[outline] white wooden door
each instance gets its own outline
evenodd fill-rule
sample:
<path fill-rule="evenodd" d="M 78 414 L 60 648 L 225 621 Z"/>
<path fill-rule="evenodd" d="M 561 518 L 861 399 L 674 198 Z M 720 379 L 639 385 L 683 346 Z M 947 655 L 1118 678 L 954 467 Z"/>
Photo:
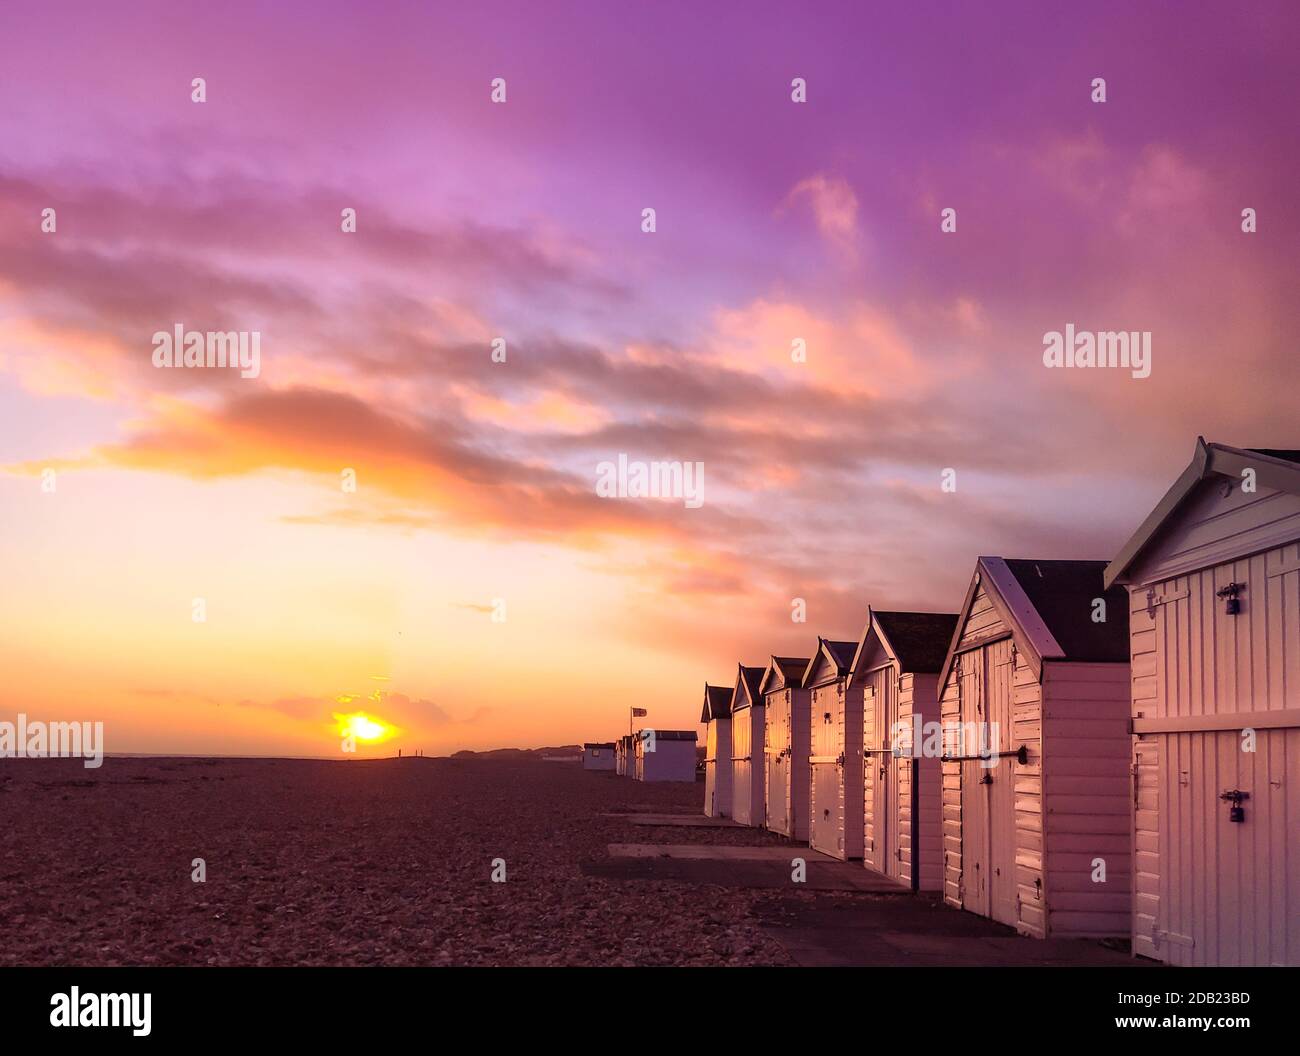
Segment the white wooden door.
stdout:
<path fill-rule="evenodd" d="M 969 911 L 988 917 L 990 910 L 990 864 L 989 805 L 987 787 L 984 781 L 986 773 L 979 760 L 966 759 L 961 762 L 962 905 Z M 983 722 L 985 712 L 982 683 L 983 650 L 975 650 L 960 655 L 957 659 L 959 670 L 960 718 L 965 729 L 975 729 L 970 724 Z M 971 754 L 974 746 L 964 741 L 949 747 L 953 754 L 964 756 Z"/>
<path fill-rule="evenodd" d="M 990 916 L 995 920 L 1013 926 L 1018 922 L 1016 864 L 1016 825 L 1013 757 L 1004 756 L 986 770 L 993 783 L 987 784 L 990 845 Z M 1014 657 L 1011 639 L 1005 639 L 986 647 L 985 698 L 991 738 L 989 746 L 993 752 L 1010 751 L 1014 737 Z"/>
<path fill-rule="evenodd" d="M 897 875 L 896 777 L 896 768 L 888 752 L 889 743 L 892 669 L 886 668 L 872 674 L 864 692 L 864 742 L 865 746 L 863 784 L 864 788 L 864 863 L 866 867 L 886 875 Z"/>
<path fill-rule="evenodd" d="M 766 784 L 765 795 L 767 818 L 767 826 L 770 830 L 789 835 L 791 831 L 789 784 L 790 779 L 791 709 L 783 694 L 775 694 L 768 706 L 766 719 L 768 732 L 765 751 L 766 773 Z"/>
<path fill-rule="evenodd" d="M 811 732 L 812 746 L 809 844 L 812 848 L 839 858 L 844 858 L 842 839 L 842 767 L 838 758 L 839 735 L 835 688 L 833 684 L 813 691 L 811 695 Z"/>

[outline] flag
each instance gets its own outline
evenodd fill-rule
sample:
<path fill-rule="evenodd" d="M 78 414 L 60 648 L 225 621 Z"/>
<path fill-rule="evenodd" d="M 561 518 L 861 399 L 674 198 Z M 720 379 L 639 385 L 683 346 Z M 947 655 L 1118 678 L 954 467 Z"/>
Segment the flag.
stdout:
<path fill-rule="evenodd" d="M 631 711 L 632 717 L 646 717 L 648 713 L 647 709 L 632 707 Z"/>

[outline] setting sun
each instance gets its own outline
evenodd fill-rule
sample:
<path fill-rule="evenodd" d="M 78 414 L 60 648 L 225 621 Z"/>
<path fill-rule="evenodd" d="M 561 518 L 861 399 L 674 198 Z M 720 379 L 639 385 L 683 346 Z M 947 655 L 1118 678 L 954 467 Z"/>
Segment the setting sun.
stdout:
<path fill-rule="evenodd" d="M 389 738 L 396 732 L 395 728 L 362 712 L 341 715 L 336 713 L 334 717 L 338 723 L 340 736 L 353 736 L 357 741 L 365 743 L 379 743 Z"/>

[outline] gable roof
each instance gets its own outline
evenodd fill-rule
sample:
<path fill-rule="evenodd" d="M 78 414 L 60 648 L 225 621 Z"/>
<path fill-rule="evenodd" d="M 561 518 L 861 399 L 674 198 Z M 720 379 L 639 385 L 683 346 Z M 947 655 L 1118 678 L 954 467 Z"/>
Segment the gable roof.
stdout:
<path fill-rule="evenodd" d="M 959 618 L 957 613 L 882 611 L 869 609 L 868 623 L 851 662 L 852 677 L 856 677 L 864 660 L 869 639 L 874 635 L 881 640 L 884 649 L 899 665 L 900 673 L 936 673 L 943 667 Z"/>
<path fill-rule="evenodd" d="M 940 673 L 940 690 L 946 684 L 975 594 L 981 585 L 1039 679 L 1043 660 L 1123 663 L 1129 660 L 1129 617 L 1127 593 L 1121 586 L 1104 587 L 1105 561 L 1009 559 L 987 556 L 979 558 Z M 1094 599 L 1106 599 L 1106 621 L 1093 622 Z"/>
<path fill-rule="evenodd" d="M 809 663 L 809 658 L 779 657 L 773 654 L 760 683 L 760 692 L 765 696 L 770 693 L 788 688 L 798 688 L 802 686 L 804 673 Z"/>
<path fill-rule="evenodd" d="M 714 686 L 706 682 L 702 714 L 700 722 L 706 724 L 716 719 L 729 717 L 731 708 L 732 689 L 724 686 Z"/>
<path fill-rule="evenodd" d="M 1006 559 L 1006 564 L 1060 646 L 1066 659 L 1080 661 L 1111 662 L 1128 662 L 1130 649 L 1127 591 L 1105 588 L 1103 583 L 1104 561 L 1051 560 L 1047 561 Z M 1106 621 L 1093 621 L 1093 601 L 1098 598 L 1106 599 Z"/>
<path fill-rule="evenodd" d="M 733 713 L 739 709 L 752 706 L 761 706 L 765 703 L 760 691 L 760 683 L 765 669 L 761 667 L 748 667 L 739 663 L 736 683 L 731 700 L 731 709 Z"/>
<path fill-rule="evenodd" d="M 806 687 L 810 685 L 810 679 L 820 659 L 824 659 L 835 671 L 835 678 L 844 677 L 850 672 L 857 643 L 826 639 L 818 636 L 818 649 L 810 659 L 805 670 L 802 684 Z"/>
<path fill-rule="evenodd" d="M 1122 580 L 1129 569 L 1201 482 L 1216 474 L 1239 479 L 1244 469 L 1254 469 L 1257 481 L 1277 490 L 1300 495 L 1300 451 L 1288 449 L 1242 449 L 1216 443 L 1207 443 L 1203 437 L 1198 437 L 1192 461 L 1107 567 L 1104 580 L 1107 587 Z"/>

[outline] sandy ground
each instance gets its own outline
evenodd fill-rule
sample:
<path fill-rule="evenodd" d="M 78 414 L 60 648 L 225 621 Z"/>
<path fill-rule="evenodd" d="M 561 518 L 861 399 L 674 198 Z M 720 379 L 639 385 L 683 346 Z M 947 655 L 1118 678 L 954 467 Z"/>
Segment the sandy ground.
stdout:
<path fill-rule="evenodd" d="M 704 786 L 642 784 L 558 762 L 432 759 L 331 762 L 281 760 L 109 759 L 96 771 L 75 760 L 0 760 L 0 917 L 5 931 L 0 951 L 2 965 L 693 965 L 790 963 L 782 947 L 760 930 L 756 909 L 774 893 L 655 881 L 625 883 L 582 875 L 580 862 L 605 858 L 609 842 L 781 844 L 782 838 L 750 829 L 641 829 L 601 813 L 636 808 L 668 812 L 700 810 Z M 492 858 L 506 861 L 506 883 L 491 883 Z M 206 860 L 206 883 L 190 879 L 194 858 Z"/>

